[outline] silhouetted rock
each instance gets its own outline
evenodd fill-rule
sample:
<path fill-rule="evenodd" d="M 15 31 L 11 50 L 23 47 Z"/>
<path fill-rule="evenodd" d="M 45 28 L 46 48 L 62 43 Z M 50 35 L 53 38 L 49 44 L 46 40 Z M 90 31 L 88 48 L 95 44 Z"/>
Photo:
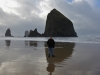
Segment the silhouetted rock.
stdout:
<path fill-rule="evenodd" d="M 33 30 L 30 30 L 29 37 L 40 37 L 41 36 L 40 32 L 39 34 L 36 28 L 33 32 Z"/>
<path fill-rule="evenodd" d="M 27 29 L 25 32 L 25 33 L 24 37 L 28 37 L 29 33 Z"/>
<path fill-rule="evenodd" d="M 41 37 L 45 37 L 44 32 L 43 34 L 42 32 Z"/>
<path fill-rule="evenodd" d="M 53 9 L 48 15 L 47 17 L 45 30 L 44 35 L 44 36 L 49 37 L 50 35 L 54 37 L 77 37 L 77 34 L 74 29 L 73 24 L 70 20 L 61 13 L 55 9 Z"/>
<path fill-rule="evenodd" d="M 11 30 L 8 28 L 6 31 L 5 36 L 11 36 Z"/>

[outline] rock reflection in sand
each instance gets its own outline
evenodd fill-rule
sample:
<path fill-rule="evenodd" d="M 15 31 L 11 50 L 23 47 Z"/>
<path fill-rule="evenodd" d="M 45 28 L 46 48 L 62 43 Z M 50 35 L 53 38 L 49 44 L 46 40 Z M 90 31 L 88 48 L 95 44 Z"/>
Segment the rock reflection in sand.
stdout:
<path fill-rule="evenodd" d="M 37 41 L 25 41 L 25 45 L 26 47 L 31 46 L 29 47 L 34 47 L 35 51 L 36 50 L 38 49 L 36 48 L 38 45 Z"/>
<path fill-rule="evenodd" d="M 6 46 L 8 46 L 9 47 L 11 43 L 11 40 L 5 40 Z"/>
<path fill-rule="evenodd" d="M 38 45 L 36 41 L 30 41 L 29 44 L 31 46 L 37 47 L 37 45 Z"/>
<path fill-rule="evenodd" d="M 37 45 L 37 41 L 25 41 L 25 46 L 30 46 L 31 47 L 32 46 L 37 47 L 38 43 Z"/>

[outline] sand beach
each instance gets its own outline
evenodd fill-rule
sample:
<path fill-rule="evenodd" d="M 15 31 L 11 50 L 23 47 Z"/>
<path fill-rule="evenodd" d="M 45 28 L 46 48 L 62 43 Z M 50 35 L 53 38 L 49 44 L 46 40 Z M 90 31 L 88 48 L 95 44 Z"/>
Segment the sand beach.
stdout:
<path fill-rule="evenodd" d="M 56 57 L 47 57 L 48 55 L 48 48 L 46 44 L 46 42 L 32 41 L 16 41 L 12 40 L 10 41 L 0 40 L 0 75 L 100 75 L 100 64 L 99 66 L 100 60 L 100 44 L 86 43 L 71 43 L 65 42 L 67 43 L 62 43 L 60 42 L 56 43 L 56 46 L 54 50 L 54 53 Z"/>

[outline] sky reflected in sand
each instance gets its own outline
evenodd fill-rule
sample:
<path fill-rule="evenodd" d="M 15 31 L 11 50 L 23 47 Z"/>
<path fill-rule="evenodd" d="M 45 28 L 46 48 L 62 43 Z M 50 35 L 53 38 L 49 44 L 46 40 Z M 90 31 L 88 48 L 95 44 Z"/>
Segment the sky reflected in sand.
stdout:
<path fill-rule="evenodd" d="M 47 57 L 48 55 L 48 49 L 46 44 L 44 43 L 46 42 L 29 41 L 2 41 L 4 40 L 0 41 L 0 75 L 66 75 L 99 75 L 100 73 L 100 67 L 99 65 L 100 61 L 99 56 L 100 58 L 100 49 L 99 44 L 84 44 L 66 43 L 56 43 L 56 47 L 54 51 L 56 57 Z"/>

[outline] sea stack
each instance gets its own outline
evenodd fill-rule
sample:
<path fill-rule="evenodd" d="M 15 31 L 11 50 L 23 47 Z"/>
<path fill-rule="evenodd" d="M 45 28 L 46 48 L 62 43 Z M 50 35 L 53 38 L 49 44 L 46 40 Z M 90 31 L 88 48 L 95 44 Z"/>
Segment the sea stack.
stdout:
<path fill-rule="evenodd" d="M 24 37 L 28 37 L 29 33 L 27 29 L 25 32 L 25 33 Z"/>
<path fill-rule="evenodd" d="M 57 10 L 55 9 L 53 9 L 47 16 L 46 25 L 44 33 L 44 36 L 49 37 L 49 36 L 58 37 L 77 37 L 77 34 L 74 29 L 73 24 L 70 20 Z"/>
<path fill-rule="evenodd" d="M 33 32 L 33 30 L 30 30 L 30 32 L 28 36 L 31 37 L 40 37 L 41 36 L 40 32 L 39 34 L 36 28 Z"/>
<path fill-rule="evenodd" d="M 5 36 L 10 37 L 11 37 L 11 31 L 9 27 L 6 31 Z"/>

